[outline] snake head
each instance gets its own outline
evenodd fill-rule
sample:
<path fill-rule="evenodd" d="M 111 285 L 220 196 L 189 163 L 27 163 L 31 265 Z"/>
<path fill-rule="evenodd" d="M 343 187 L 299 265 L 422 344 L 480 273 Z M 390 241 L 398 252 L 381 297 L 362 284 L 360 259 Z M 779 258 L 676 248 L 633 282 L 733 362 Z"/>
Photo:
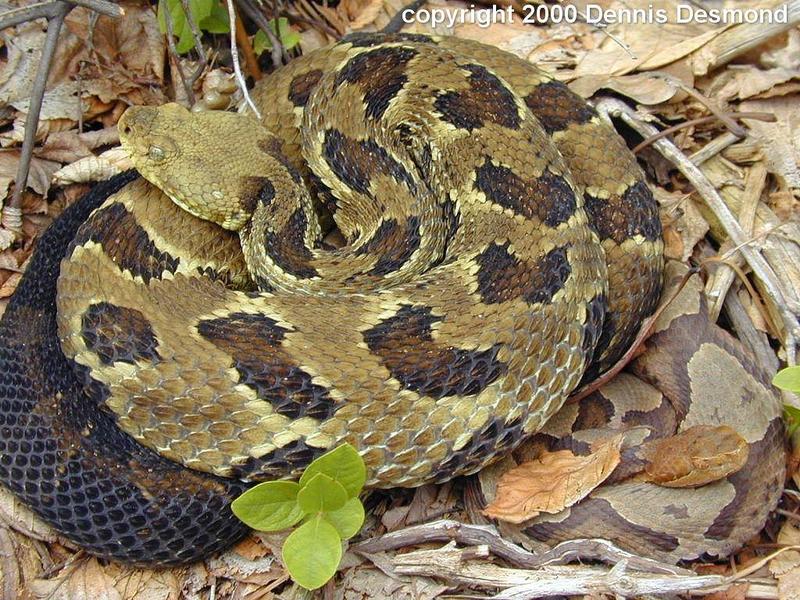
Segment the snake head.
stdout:
<path fill-rule="evenodd" d="M 180 111 L 188 111 L 179 105 L 172 103 L 159 108 L 142 106 L 134 106 L 125 111 L 118 123 L 118 128 L 121 142 L 123 147 L 128 153 L 137 169 L 147 171 L 151 168 L 164 168 L 179 155 L 180 151 L 178 146 L 171 135 L 159 131 L 160 118 L 158 113 L 180 115 Z"/>
<path fill-rule="evenodd" d="M 137 106 L 128 108 L 119 120 L 118 127 L 122 146 L 130 156 L 135 168 L 151 183 L 160 189 L 177 205 L 196 217 L 213 222 L 227 229 L 236 231 L 242 228 L 250 218 L 252 210 L 242 204 L 239 176 L 247 176 L 250 170 L 258 167 L 251 158 L 258 155 L 257 146 L 260 136 L 270 135 L 251 117 L 234 113 L 215 111 L 193 113 L 178 104 L 171 103 L 159 107 Z M 255 149 L 246 152 L 251 145 Z"/>

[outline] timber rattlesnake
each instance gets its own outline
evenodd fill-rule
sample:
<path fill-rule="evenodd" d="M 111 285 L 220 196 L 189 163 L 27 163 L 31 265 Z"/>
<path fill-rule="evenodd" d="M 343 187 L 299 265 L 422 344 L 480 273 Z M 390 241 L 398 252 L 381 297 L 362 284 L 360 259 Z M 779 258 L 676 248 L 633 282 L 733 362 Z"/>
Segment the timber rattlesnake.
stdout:
<path fill-rule="evenodd" d="M 131 109 L 120 122 L 121 136 L 139 170 L 165 192 L 125 174 L 98 188 L 71 208 L 47 231 L 0 325 L 0 395 L 4 431 L 0 477 L 55 527 L 95 553 L 127 561 L 162 565 L 194 560 L 234 541 L 243 531 L 226 506 L 248 481 L 296 474 L 325 449 L 347 440 L 362 452 L 374 487 L 412 486 L 474 472 L 546 424 L 579 382 L 614 363 L 658 300 L 662 267 L 660 229 L 656 205 L 633 158 L 618 136 L 583 101 L 524 61 L 477 42 L 406 34 L 360 34 L 298 59 L 266 79 L 253 92 L 265 129 L 241 114 L 192 115 L 176 106 Z M 330 216 L 346 241 L 340 249 L 324 242 Z"/>

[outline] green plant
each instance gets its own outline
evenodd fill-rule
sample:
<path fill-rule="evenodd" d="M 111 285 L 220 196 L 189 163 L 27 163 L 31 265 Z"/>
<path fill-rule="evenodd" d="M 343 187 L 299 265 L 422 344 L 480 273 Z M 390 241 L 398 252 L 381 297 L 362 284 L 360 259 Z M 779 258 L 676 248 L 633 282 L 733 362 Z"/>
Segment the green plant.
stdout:
<path fill-rule="evenodd" d="M 248 490 L 232 503 L 233 513 L 249 527 L 262 531 L 276 531 L 290 528 L 303 521 L 285 540 L 282 550 L 282 560 L 293 580 L 306 589 L 312 590 L 321 587 L 334 575 L 342 557 L 342 542 L 356 534 L 364 523 L 364 507 L 358 497 L 366 481 L 366 466 L 358 453 L 350 444 L 344 444 L 321 456 L 308 465 L 299 481 L 272 481 L 259 484 Z"/>
<path fill-rule="evenodd" d="M 169 10 L 175 35 L 178 39 L 176 49 L 178 53 L 184 54 L 195 48 L 195 42 L 191 28 L 187 20 L 181 0 L 160 0 L 158 4 L 158 19 L 160 31 L 165 34 L 167 30 L 164 12 L 165 7 Z M 188 5 L 193 18 L 199 29 L 211 33 L 228 33 L 230 30 L 227 10 L 216 0 L 188 0 Z"/>
<path fill-rule="evenodd" d="M 269 24 L 271 29 L 286 50 L 290 50 L 299 44 L 301 38 L 299 34 L 289 26 L 288 19 L 282 17 L 278 19 L 270 19 Z M 271 42 L 263 30 L 259 30 L 255 35 L 253 39 L 254 52 L 258 55 L 272 47 Z"/>
<path fill-rule="evenodd" d="M 184 10 L 182 0 L 160 0 L 158 4 L 158 20 L 161 33 L 167 33 L 167 29 L 164 11 L 166 7 L 171 17 L 174 35 L 178 38 L 176 45 L 176 49 L 179 54 L 184 54 L 195 48 L 195 40 Z M 211 33 L 230 33 L 230 26 L 228 12 L 219 0 L 188 0 L 189 9 L 199 30 Z M 292 48 L 300 42 L 300 35 L 290 27 L 287 18 L 282 18 L 269 20 L 270 27 L 287 50 Z M 272 47 L 269 40 L 263 31 L 258 31 L 253 39 L 254 50 L 257 55 Z"/>
<path fill-rule="evenodd" d="M 800 366 L 795 366 L 782 369 L 775 375 L 772 381 L 773 385 L 781 389 L 796 393 L 800 393 Z M 789 435 L 793 435 L 796 430 L 800 427 L 800 410 L 796 407 L 788 405 L 784 405 L 784 409 L 788 425 Z"/>

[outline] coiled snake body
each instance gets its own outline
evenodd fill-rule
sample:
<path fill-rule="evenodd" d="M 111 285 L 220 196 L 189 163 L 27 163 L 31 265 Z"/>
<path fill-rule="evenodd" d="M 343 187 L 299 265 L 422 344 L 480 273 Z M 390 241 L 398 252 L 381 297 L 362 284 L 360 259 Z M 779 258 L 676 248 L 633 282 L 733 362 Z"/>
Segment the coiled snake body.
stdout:
<path fill-rule="evenodd" d="M 4 482 L 61 531 L 96 553 L 136 563 L 169 564 L 193 560 L 233 542 L 243 531 L 226 506 L 248 481 L 293 476 L 324 450 L 347 440 L 362 452 L 374 487 L 414 486 L 474 472 L 544 425 L 580 381 L 614 363 L 658 300 L 662 268 L 660 226 L 654 200 L 624 143 L 583 101 L 524 61 L 476 42 L 414 35 L 358 35 L 294 61 L 260 84 L 253 95 L 264 119 L 224 113 L 193 116 L 178 106 L 130 109 L 120 122 L 121 137 L 138 170 L 155 186 L 126 174 L 99 187 L 65 213 L 46 233 L 0 325 L 0 395 L 4 428 L 0 473 Z M 332 247 L 323 236 L 334 222 L 345 243 Z"/>

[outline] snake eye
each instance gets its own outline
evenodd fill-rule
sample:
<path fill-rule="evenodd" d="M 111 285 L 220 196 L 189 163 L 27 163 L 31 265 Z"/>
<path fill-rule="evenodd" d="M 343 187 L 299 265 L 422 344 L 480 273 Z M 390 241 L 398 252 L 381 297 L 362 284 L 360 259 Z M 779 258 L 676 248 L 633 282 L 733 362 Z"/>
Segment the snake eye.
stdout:
<path fill-rule="evenodd" d="M 162 147 L 155 145 L 151 145 L 148 149 L 148 157 L 155 162 L 159 162 L 164 160 L 166 156 L 166 152 Z"/>

